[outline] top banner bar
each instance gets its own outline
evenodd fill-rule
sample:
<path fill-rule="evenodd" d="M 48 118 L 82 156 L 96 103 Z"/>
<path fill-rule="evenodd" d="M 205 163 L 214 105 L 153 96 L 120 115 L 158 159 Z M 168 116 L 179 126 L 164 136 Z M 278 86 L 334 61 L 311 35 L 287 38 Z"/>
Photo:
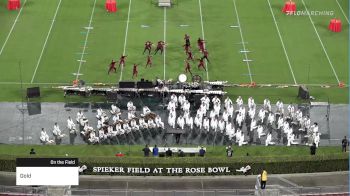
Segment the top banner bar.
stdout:
<path fill-rule="evenodd" d="M 16 161 L 16 167 L 78 167 L 78 158 L 17 158 Z"/>

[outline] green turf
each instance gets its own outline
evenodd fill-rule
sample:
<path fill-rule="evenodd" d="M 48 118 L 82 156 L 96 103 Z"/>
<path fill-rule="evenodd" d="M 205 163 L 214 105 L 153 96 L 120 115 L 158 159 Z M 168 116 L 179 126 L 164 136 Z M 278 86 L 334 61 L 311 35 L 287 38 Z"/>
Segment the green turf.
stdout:
<path fill-rule="evenodd" d="M 127 154 L 128 157 L 142 157 L 143 153 L 142 150 L 145 146 L 135 145 L 131 146 L 125 145 L 100 145 L 96 146 L 84 145 L 76 145 L 72 146 L 70 145 L 52 146 L 30 145 L 0 145 L 0 156 L 4 156 L 8 155 L 15 156 L 24 156 L 28 155 L 31 148 L 34 148 L 38 156 L 64 156 L 67 154 L 72 157 L 77 157 L 81 158 L 86 157 L 114 157 L 116 153 L 121 152 Z M 248 152 L 251 157 L 267 157 L 290 156 L 305 156 L 310 154 L 310 151 L 308 147 L 297 147 L 275 146 L 271 146 L 267 147 L 263 146 L 247 146 L 239 147 L 233 146 L 234 156 L 239 157 L 244 157 Z M 226 157 L 225 146 L 207 146 L 207 157 Z M 341 147 L 320 147 L 316 150 L 318 155 L 332 155 L 341 154 Z"/>
<path fill-rule="evenodd" d="M 136 80 L 141 78 L 152 79 L 156 77 L 176 80 L 178 75 L 184 72 L 184 63 L 185 55 L 182 48 L 184 33 L 191 35 L 192 46 L 196 59 L 201 56 L 196 46 L 196 39 L 204 35 L 211 62 L 208 65 L 208 72 L 197 70 L 197 61 L 192 63 L 193 73 L 200 75 L 205 80 L 225 80 L 235 84 L 251 83 L 247 64 L 243 62 L 244 54 L 239 52 L 243 47 L 239 28 L 230 28 L 238 24 L 233 0 L 188 0 L 180 1 L 171 8 L 166 10 L 153 4 L 151 0 L 132 0 L 127 32 L 129 0 L 118 0 L 118 12 L 109 14 L 104 8 L 105 0 L 97 0 L 91 25 L 93 27 L 88 36 L 84 58 L 87 62 L 80 65 L 79 61 L 82 52 L 87 31 L 84 27 L 88 27 L 95 0 L 63 0 L 60 6 L 40 63 L 37 68 L 37 63 L 58 4 L 60 0 L 28 0 L 6 44 L 3 45 L 19 11 L 8 11 L 4 2 L 0 3 L 0 47 L 5 47 L 0 57 L 0 85 L 2 89 L 0 101 L 17 101 L 21 100 L 20 78 L 18 62 L 21 62 L 24 87 L 41 86 L 42 98 L 38 101 L 103 101 L 102 98 L 64 98 L 61 90 L 51 88 L 62 83 L 71 83 L 76 77 L 73 73 L 81 72 L 80 78 L 90 83 L 116 83 L 120 80 L 133 80 L 131 76 L 133 63 L 139 64 L 139 76 Z M 253 60 L 250 64 L 252 80 L 258 84 L 294 84 L 291 68 L 298 84 L 315 84 L 319 86 L 309 86 L 311 94 L 319 101 L 330 101 L 334 103 L 348 103 L 348 88 L 336 88 L 338 82 L 314 29 L 308 16 L 287 16 L 281 12 L 284 1 L 269 0 L 290 60 L 291 67 L 289 67 L 267 0 L 235 0 L 243 37 L 246 43 L 246 49 L 252 51 L 246 55 Z M 337 75 L 339 80 L 348 84 L 348 45 L 349 26 L 336 1 L 322 0 L 304 0 L 309 11 L 333 11 L 335 15 L 329 16 L 316 15 L 311 17 Z M 281 97 L 285 102 L 301 102 L 295 98 L 298 88 L 277 88 L 273 87 L 255 88 L 242 88 L 237 87 L 226 89 L 233 98 L 239 95 L 255 97 L 258 103 L 267 97 L 274 101 Z M 149 40 L 155 43 L 166 36 L 167 46 L 165 56 L 159 54 L 153 57 L 153 68 L 145 68 L 146 55 L 142 55 L 144 42 Z M 124 50 L 128 57 L 126 65 L 121 76 L 121 69 L 115 74 L 107 75 L 108 65 L 112 59 L 118 59 Z M 343 22 L 343 31 L 339 33 L 330 32 L 327 28 L 332 17 L 340 18 Z M 347 0 L 338 0 L 345 13 L 349 12 Z M 306 10 L 301 0 L 295 0 L 298 11 Z M 322 88 L 317 84 L 331 84 L 336 86 L 331 88 Z M 199 1 L 201 4 L 203 24 L 201 22 Z M 166 23 L 166 33 L 164 29 L 164 19 Z"/>

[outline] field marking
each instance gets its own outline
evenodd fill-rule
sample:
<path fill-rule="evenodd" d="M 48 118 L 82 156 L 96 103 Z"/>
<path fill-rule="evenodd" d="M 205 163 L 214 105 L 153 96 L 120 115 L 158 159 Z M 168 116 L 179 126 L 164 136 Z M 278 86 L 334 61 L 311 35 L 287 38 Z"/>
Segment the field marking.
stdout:
<path fill-rule="evenodd" d="M 314 22 L 311 17 L 310 14 L 308 14 L 309 19 L 312 25 L 319 40 L 325 54 L 331 67 L 338 83 L 339 85 L 340 81 L 336 72 L 334 68 L 333 64 L 330 59 L 324 45 L 322 41 L 314 24 Z M 307 8 L 305 3 L 304 0 L 302 0 L 302 2 L 304 6 L 307 13 L 309 13 L 308 9 Z"/>
<path fill-rule="evenodd" d="M 281 42 L 284 52 L 285 55 L 289 66 L 290 71 L 292 75 L 294 82 L 294 84 L 297 84 L 295 76 L 292 68 L 288 54 L 285 47 L 284 42 L 281 35 L 276 19 L 273 11 L 271 5 L 270 0 L 267 0 L 267 1 L 269 5 L 270 9 L 275 25 Z"/>
<path fill-rule="evenodd" d="M 163 53 L 164 53 L 163 58 L 163 78 L 165 81 L 166 67 L 166 46 L 167 45 L 165 45 Z M 164 43 L 166 44 L 166 7 L 164 7 L 164 36 L 163 34 L 164 38 Z"/>
<path fill-rule="evenodd" d="M 28 0 L 25 0 L 21 8 L 20 9 L 20 10 L 16 18 L 15 19 L 13 24 L 8 35 L 7 36 L 4 43 L 3 43 L 2 47 L 0 51 L 0 57 L 6 45 L 9 38 L 10 37 L 15 26 L 22 11 L 27 1 Z"/>
<path fill-rule="evenodd" d="M 125 55 L 127 42 L 128 35 L 128 31 L 130 19 L 130 13 L 132 0 L 129 0 L 129 2 L 128 15 L 126 24 L 125 37 L 124 41 L 123 56 Z M 121 70 L 120 78 L 119 81 L 123 80 L 122 79 L 124 67 L 126 65 L 122 65 Z"/>
<path fill-rule="evenodd" d="M 31 80 L 31 83 L 33 83 L 36 73 L 42 58 L 42 56 L 46 47 L 47 42 L 51 32 L 53 26 L 55 22 L 58 11 L 60 7 L 61 3 L 62 0 L 60 0 L 56 9 L 52 22 L 47 35 L 42 49 L 38 60 Z"/>
<path fill-rule="evenodd" d="M 348 23 L 349 24 L 350 24 L 349 20 L 345 13 L 343 9 L 339 3 L 338 0 L 336 0 L 336 2 L 338 5 L 344 16 Z"/>
<path fill-rule="evenodd" d="M 96 0 L 94 2 L 94 3 L 90 18 L 89 25 L 87 29 L 87 31 L 85 39 L 82 53 L 81 57 L 79 61 L 79 65 L 76 77 L 76 80 L 78 80 L 80 73 L 81 65 L 83 64 L 83 60 L 85 52 L 88 39 L 91 28 L 91 25 L 94 14 L 96 2 Z"/>
<path fill-rule="evenodd" d="M 236 1 L 234 0 L 233 1 L 233 2 L 235 10 L 236 17 L 239 28 L 241 40 L 242 40 L 243 50 L 245 51 L 247 50 L 245 46 L 245 41 L 243 35 L 241 26 L 239 17 L 236 5 Z M 250 79 L 251 84 L 253 82 L 250 66 L 250 65 L 249 61 L 245 61 L 247 65 Z M 247 53 L 244 53 L 245 57 L 245 59 L 248 59 L 248 57 Z"/>
<path fill-rule="evenodd" d="M 204 29 L 203 18 L 202 9 L 201 0 L 198 0 L 199 4 L 200 18 L 201 22 L 201 26 L 202 36 L 203 40 L 205 40 Z M 209 78 L 208 69 L 209 71 L 208 67 L 207 60 L 205 60 L 206 72 L 207 77 L 207 81 L 209 81 Z M 205 47 L 204 47 L 205 49 L 207 48 Z"/>

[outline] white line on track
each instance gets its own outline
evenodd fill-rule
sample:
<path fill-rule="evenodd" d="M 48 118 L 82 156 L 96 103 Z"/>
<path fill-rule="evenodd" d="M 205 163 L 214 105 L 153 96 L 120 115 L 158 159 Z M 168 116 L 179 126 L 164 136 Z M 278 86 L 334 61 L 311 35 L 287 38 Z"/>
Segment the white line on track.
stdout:
<path fill-rule="evenodd" d="M 236 17 L 239 28 L 241 38 L 243 47 L 243 50 L 246 51 L 245 42 L 242 31 L 242 28 L 240 22 L 239 16 L 236 5 L 236 1 L 234 0 L 233 1 L 233 2 L 235 10 Z M 249 61 L 245 61 L 247 65 L 250 79 L 251 84 L 253 82 L 250 66 L 250 65 Z M 245 57 L 245 59 L 248 59 L 248 57 L 247 53 L 244 53 Z"/>
<path fill-rule="evenodd" d="M 275 25 L 281 42 L 287 62 L 288 62 L 289 68 L 293 78 L 294 82 L 294 84 L 297 84 L 295 76 L 292 68 L 288 54 L 285 47 L 284 42 L 281 35 L 276 19 L 273 11 L 271 5 L 270 0 L 267 0 L 267 1 L 269 5 L 270 9 Z"/>
<path fill-rule="evenodd" d="M 96 0 L 94 2 L 94 3 L 90 18 L 89 24 L 87 30 L 86 36 L 85 39 L 82 53 L 81 57 L 79 61 L 79 65 L 78 70 L 76 76 L 76 81 L 79 78 L 80 74 L 81 65 L 83 64 L 83 60 L 87 44 L 89 35 L 91 28 L 92 21 L 94 14 L 96 2 Z"/>
<path fill-rule="evenodd" d="M 163 76 L 164 81 L 166 77 L 165 72 L 166 74 L 166 46 L 164 48 L 163 54 L 164 52 L 163 59 L 163 71 L 164 69 Z M 166 15 L 167 17 L 166 12 L 167 8 L 165 6 L 164 8 L 164 43 L 166 44 Z"/>
<path fill-rule="evenodd" d="M 328 54 L 322 41 L 314 24 L 314 22 L 311 17 L 310 14 L 308 14 L 309 19 L 312 25 L 319 40 L 324 52 L 331 67 L 333 71 L 333 73 L 339 85 L 340 81 L 336 72 L 334 68 L 333 64 L 330 59 Z M 310 13 L 309 12 L 305 3 L 304 0 L 302 0 L 302 2 L 304 6 L 307 13 Z"/>
<path fill-rule="evenodd" d="M 20 16 L 23 9 L 27 1 L 28 0 L 25 0 L 21 8 L 20 9 L 18 14 L 17 17 L 16 17 L 14 22 L 11 28 L 9 33 L 6 38 L 4 44 L 3 44 L 1 49 L 0 51 L 0 55 L 1 55 L 6 45 L 8 40 L 11 35 L 14 28 L 18 20 L 19 16 Z"/>
<path fill-rule="evenodd" d="M 125 55 L 127 42 L 128 35 L 128 31 L 130 19 L 130 13 L 132 0 L 129 1 L 128 15 L 126 24 L 125 37 L 124 41 L 123 56 Z M 120 78 L 119 81 L 121 81 L 122 80 L 124 67 L 126 65 L 122 65 L 121 70 Z"/>
<path fill-rule="evenodd" d="M 56 11 L 52 20 L 52 22 L 47 35 L 43 46 L 38 60 L 36 66 L 36 67 L 31 80 L 31 83 L 33 83 L 36 73 L 42 58 L 42 56 L 46 47 L 47 42 L 49 38 L 52 28 L 55 22 L 58 11 L 60 7 L 61 3 L 62 0 L 59 0 L 58 7 L 57 5 Z"/>
<path fill-rule="evenodd" d="M 201 0 L 198 0 L 199 4 L 200 17 L 201 23 L 202 39 L 205 40 L 204 28 L 203 19 L 202 9 Z M 209 77 L 208 70 L 209 70 L 208 68 L 207 61 L 205 61 L 206 71 L 207 81 L 209 81 Z"/>
<path fill-rule="evenodd" d="M 339 3 L 338 0 L 336 0 L 336 2 L 341 10 L 344 16 L 348 23 L 349 24 L 350 24 L 349 20 L 343 9 Z"/>

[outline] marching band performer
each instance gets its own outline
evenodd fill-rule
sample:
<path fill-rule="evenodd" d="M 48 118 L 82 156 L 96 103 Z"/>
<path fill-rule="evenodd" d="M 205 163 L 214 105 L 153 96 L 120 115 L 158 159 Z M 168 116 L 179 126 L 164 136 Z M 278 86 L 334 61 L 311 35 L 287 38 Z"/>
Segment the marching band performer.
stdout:
<path fill-rule="evenodd" d="M 159 128 L 165 129 L 164 128 L 164 123 L 162 121 L 160 116 L 158 114 L 155 119 L 156 126 Z"/>

